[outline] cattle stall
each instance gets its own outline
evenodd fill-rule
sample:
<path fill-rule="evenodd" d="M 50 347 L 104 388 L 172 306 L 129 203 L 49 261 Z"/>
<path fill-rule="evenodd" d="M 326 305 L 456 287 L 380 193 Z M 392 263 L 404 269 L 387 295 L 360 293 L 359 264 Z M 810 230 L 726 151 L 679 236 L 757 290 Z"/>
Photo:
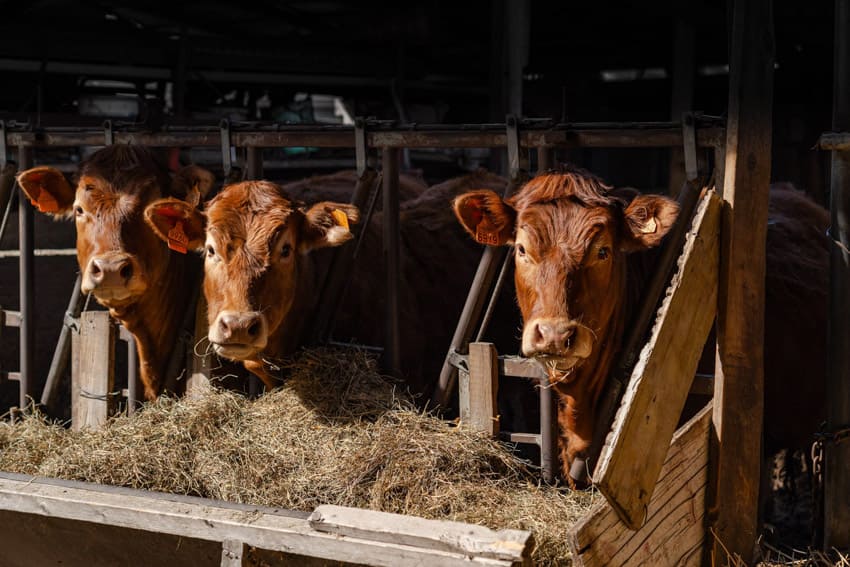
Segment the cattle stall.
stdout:
<path fill-rule="evenodd" d="M 18 149 L 20 167 L 31 163 L 33 148 L 129 143 L 153 146 L 221 147 L 228 161 L 231 147 L 247 148 L 254 175 L 263 169 L 255 148 L 297 146 L 356 147 L 359 172 L 366 171 L 368 150 L 379 149 L 383 159 L 384 211 L 397 211 L 398 151 L 404 148 L 441 147 L 508 147 L 514 174 L 523 171 L 521 148 L 539 150 L 543 167 L 550 162 L 552 149 L 575 147 L 682 147 L 687 162 L 695 147 L 712 149 L 717 193 L 709 192 L 697 205 L 672 286 L 659 312 L 650 342 L 643 347 L 610 435 L 603 448 L 596 476 L 607 501 L 596 507 L 570 535 L 577 564 L 639 564 L 643 562 L 723 563 L 728 552 L 749 558 L 756 535 L 762 379 L 760 328 L 763 288 L 759 273 L 765 257 L 758 231 L 764 230 L 769 174 L 770 105 L 773 65 L 767 2 L 735 3 L 729 115 L 725 123 L 709 120 L 693 123 L 556 124 L 510 119 L 506 125 L 410 126 L 359 121 L 356 128 L 218 125 L 189 128 L 167 127 L 156 134 L 123 128 L 18 131 L 3 127 L 3 143 Z M 6 512 L 109 524 L 136 530 L 152 517 L 164 517 L 164 534 L 217 542 L 222 565 L 241 565 L 244 545 L 336 560 L 355 557 L 362 563 L 379 564 L 437 560 L 407 548 L 432 547 L 432 538 L 415 530 L 449 530 L 447 526 L 405 526 L 407 520 L 380 516 L 360 518 L 372 527 L 346 525 L 348 510 L 322 509 L 307 518 L 253 508 L 240 513 L 250 521 L 234 520 L 231 507 L 210 502 L 191 502 L 127 493 L 110 505 L 110 490 L 27 479 L 3 478 Z M 719 324 L 720 363 L 713 385 L 714 401 L 678 430 L 674 428 L 694 374 L 678 370 L 694 364 L 716 310 Z M 24 359 L 31 343 L 32 281 L 31 207 L 21 198 L 21 313 L 6 315 L 6 322 L 21 324 L 21 371 L 7 376 L 21 383 L 21 409 L 34 394 L 27 374 L 33 364 Z M 490 402 L 501 364 L 490 346 L 472 343 L 463 389 L 482 393 L 467 396 L 470 421 L 492 429 L 492 407 L 475 406 L 473 400 Z M 471 557 L 484 564 L 516 564 L 525 561 L 527 534 L 482 534 L 487 543 L 439 550 L 449 565 Z M 389 261 L 387 325 L 390 337 L 398 337 L 394 263 Z M 476 285 L 480 291 L 496 278 L 499 258 L 484 259 Z M 95 335 L 105 346 L 95 347 L 109 365 L 113 330 L 107 320 Z M 386 254 L 398 259 L 397 227 L 389 222 L 385 238 Z M 724 364 L 724 353 L 747 353 L 746 363 Z M 488 555 L 487 545 L 516 550 L 510 557 Z M 652 436 L 635 425 L 643 419 L 660 423 Z M 389 369 L 396 368 L 397 344 L 384 352 Z M 660 382 L 675 384 L 661 401 L 654 396 Z M 470 343 L 471 331 L 463 330 L 453 352 Z M 323 520 L 333 516 L 342 527 L 322 528 Z M 693 325 L 699 330 L 686 336 L 676 325 Z M 634 475 L 628 467 L 640 462 L 642 473 Z M 360 556 L 352 550 L 359 545 L 370 550 Z M 647 443 L 655 448 L 648 457 L 642 453 Z M 484 300 L 474 299 L 480 314 Z M 689 151 L 688 128 L 694 133 Z"/>

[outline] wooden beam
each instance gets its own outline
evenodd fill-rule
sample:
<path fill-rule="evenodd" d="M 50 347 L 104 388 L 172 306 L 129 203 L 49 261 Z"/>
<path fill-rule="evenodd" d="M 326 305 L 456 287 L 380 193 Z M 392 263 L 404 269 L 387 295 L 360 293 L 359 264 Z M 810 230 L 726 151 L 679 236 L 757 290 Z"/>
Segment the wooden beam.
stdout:
<path fill-rule="evenodd" d="M 829 359 L 827 393 L 827 432 L 833 432 L 850 426 L 850 294 L 850 195 L 850 147 L 832 153 L 830 202 L 831 222 L 831 248 L 829 346 Z M 850 477 L 847 473 L 847 465 L 850 461 L 850 442 L 825 444 L 824 481 L 824 545 L 826 549 L 845 549 L 850 547 Z M 850 130 L 850 22 L 850 0 L 835 0 L 834 95 L 833 126 L 834 131 Z"/>
<path fill-rule="evenodd" d="M 206 352 L 205 346 L 209 344 L 207 337 L 208 332 L 207 303 L 202 290 L 198 297 L 195 317 L 194 336 L 192 344 L 188 345 L 186 356 L 187 379 L 186 384 L 186 395 L 190 398 L 200 397 L 210 390 L 212 373 L 211 365 L 214 358 L 212 354 L 197 354 Z"/>
<path fill-rule="evenodd" d="M 469 366 L 468 376 L 463 376 L 466 382 L 463 393 L 465 400 L 461 402 L 461 422 L 475 430 L 483 432 L 494 437 L 499 434 L 499 419 L 497 405 L 497 396 L 499 377 L 499 361 L 495 346 L 491 343 L 470 343 L 468 356 Z"/>
<path fill-rule="evenodd" d="M 319 532 L 368 540 L 433 549 L 479 557 L 522 563 L 530 559 L 531 539 L 529 532 L 510 529 L 495 531 L 485 527 L 457 522 L 429 520 L 417 517 L 330 505 L 322 505 L 317 508 L 309 518 L 310 526 Z"/>
<path fill-rule="evenodd" d="M 573 555 L 573 564 L 578 567 L 602 567 L 616 565 L 622 567 L 645 565 L 700 565 L 705 541 L 705 492 L 708 479 L 708 445 L 711 416 L 711 402 L 703 410 L 678 430 L 674 436 L 647 510 L 647 521 L 639 530 L 633 531 L 620 521 L 615 510 L 604 500 L 593 507 L 574 527 L 567 539 Z"/>
<path fill-rule="evenodd" d="M 235 540 L 225 540 L 222 545 L 221 567 L 241 567 L 246 564 L 244 561 L 247 549 L 245 548 L 247 547 L 243 542 Z"/>
<path fill-rule="evenodd" d="M 594 473 L 594 483 L 630 529 L 640 528 L 646 520 L 649 504 L 694 377 L 701 354 L 713 322 L 716 310 L 719 251 L 720 198 L 711 190 L 703 198 L 697 210 L 679 262 L 679 269 L 672 280 L 660 309 L 650 339 L 643 349 L 631 376 L 620 407 Z"/>
<path fill-rule="evenodd" d="M 763 343 L 764 329 L 765 257 L 771 155 L 774 43 L 772 0 L 738 0 L 734 1 L 724 188 L 725 207 L 722 223 L 721 269 L 718 308 L 718 358 L 713 421 L 718 444 L 716 489 L 712 525 L 716 540 L 712 550 L 712 563 L 727 564 L 727 551 L 740 556 L 746 563 L 752 561 L 757 537 L 764 393 Z"/>
<path fill-rule="evenodd" d="M 81 313 L 79 334 L 74 334 L 72 348 L 76 353 L 72 360 L 72 430 L 101 427 L 117 408 L 117 398 L 115 394 L 114 369 L 116 328 L 106 311 L 87 311 Z"/>
<path fill-rule="evenodd" d="M 0 473 L 0 511 L 15 513 L 22 518 L 41 517 L 61 519 L 65 529 L 78 523 L 145 531 L 159 535 L 220 542 L 236 542 L 259 549 L 356 564 L 387 566 L 414 566 L 425 565 L 438 567 L 509 566 L 522 564 L 530 552 L 532 543 L 530 533 L 509 530 L 496 532 L 474 525 L 412 518 L 400 515 L 331 507 L 342 520 L 336 529 L 327 524 L 326 531 L 317 530 L 310 524 L 323 525 L 321 518 L 329 515 L 320 507 L 312 522 L 297 512 L 126 489 Z M 404 543 L 400 543 L 391 535 L 396 525 Z M 232 553 L 239 544 L 227 543 L 227 549 Z M 433 539 L 435 534 L 447 534 L 446 540 Z M 101 564 L 93 554 L 91 565 Z"/>

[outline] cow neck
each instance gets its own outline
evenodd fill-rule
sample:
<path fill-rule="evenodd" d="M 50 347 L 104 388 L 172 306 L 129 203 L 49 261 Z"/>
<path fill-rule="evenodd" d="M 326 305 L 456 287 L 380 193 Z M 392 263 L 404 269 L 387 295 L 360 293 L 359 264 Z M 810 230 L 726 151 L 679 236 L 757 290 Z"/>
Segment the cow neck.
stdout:
<path fill-rule="evenodd" d="M 303 341 L 303 335 L 307 328 L 310 318 L 310 314 L 314 314 L 319 300 L 319 293 L 317 289 L 321 283 L 316 277 L 317 269 L 315 263 L 314 253 L 299 258 L 295 291 L 291 307 L 275 331 L 270 334 L 267 346 L 263 353 L 264 358 L 271 361 L 283 358 L 294 353 Z"/>
<path fill-rule="evenodd" d="M 187 281 L 187 257 L 170 252 L 167 269 L 157 283 L 148 289 L 140 300 L 124 309 L 110 309 L 110 314 L 124 325 L 139 343 L 140 363 L 149 366 L 161 376 L 164 372 L 166 363 L 177 336 L 191 291 L 191 287 Z"/>

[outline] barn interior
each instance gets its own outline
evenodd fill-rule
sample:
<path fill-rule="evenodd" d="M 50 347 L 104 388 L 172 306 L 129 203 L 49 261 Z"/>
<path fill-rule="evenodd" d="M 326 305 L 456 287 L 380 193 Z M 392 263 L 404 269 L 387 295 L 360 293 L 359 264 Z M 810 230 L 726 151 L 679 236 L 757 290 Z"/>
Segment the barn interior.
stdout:
<path fill-rule="evenodd" d="M 660 122 L 679 123 L 683 112 L 692 111 L 711 117 L 725 117 L 729 100 L 729 61 L 732 3 L 696 0 L 643 3 L 486 0 L 405 3 L 286 0 L 162 2 L 35 0 L 28 2 L 3 2 L 0 23 L 0 119 L 7 131 L 38 131 L 43 128 L 111 127 L 153 131 L 182 126 L 217 126 L 223 118 L 234 124 L 352 125 L 358 116 L 389 124 L 504 124 L 508 113 L 525 118 L 526 124 Z M 823 206 L 829 203 L 830 155 L 815 148 L 819 136 L 832 128 L 834 3 L 773 2 L 775 49 L 771 181 L 791 183 Z M 35 249 L 59 252 L 36 257 L 34 282 L 35 312 L 35 392 L 43 388 L 77 270 L 73 225 L 35 216 Z M 662 148 L 621 149 L 573 148 L 557 150 L 556 160 L 579 164 L 617 186 L 635 186 L 646 192 L 675 192 L 684 180 L 681 151 Z M 417 171 L 431 184 L 482 167 L 506 174 L 507 162 L 503 149 L 412 149 L 403 153 L 404 168 Z M 354 148 L 264 148 L 264 174 L 274 180 L 288 180 L 355 167 Z M 0 237 L 0 307 L 19 310 L 17 215 L 13 207 Z M 49 163 L 70 171 L 97 147 L 36 149 L 34 164 Z M 16 328 L 0 328 L 0 372 L 17 370 L 20 352 Z M 221 150 L 209 148 L 183 148 L 179 159 L 203 165 L 224 177 Z M 18 403 L 18 384 L 6 381 L 0 384 L 0 404 L 5 409 Z M 70 406 L 54 415 L 67 420 Z M 10 147 L 3 160 L 17 159 Z M 244 163 L 245 155 L 234 153 L 235 162 Z"/>

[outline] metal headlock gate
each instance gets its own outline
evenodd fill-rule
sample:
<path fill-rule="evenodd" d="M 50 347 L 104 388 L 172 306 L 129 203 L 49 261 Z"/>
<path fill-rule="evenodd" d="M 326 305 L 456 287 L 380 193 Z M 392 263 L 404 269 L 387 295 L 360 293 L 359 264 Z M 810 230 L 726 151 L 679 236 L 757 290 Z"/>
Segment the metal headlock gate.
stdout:
<path fill-rule="evenodd" d="M 421 125 L 358 119 L 353 127 L 230 122 L 225 120 L 216 125 L 168 126 L 151 133 L 130 125 L 106 121 L 102 127 L 58 127 L 34 128 L 27 124 L 0 123 L 0 156 L 8 146 L 16 149 L 20 171 L 32 166 L 33 150 L 58 147 L 99 146 L 111 143 L 164 147 L 221 147 L 224 175 L 231 180 L 240 173 L 232 163 L 232 148 L 244 149 L 248 178 L 262 177 L 262 148 L 289 147 L 354 148 L 359 179 L 351 202 L 371 211 L 381 188 L 385 220 L 383 232 L 387 288 L 385 366 L 391 370 L 399 369 L 399 321 L 398 152 L 404 148 L 507 148 L 510 174 L 509 192 L 529 176 L 521 152 L 536 149 L 538 170 L 549 169 L 555 148 L 654 148 L 685 147 L 687 155 L 695 155 L 696 147 L 713 149 L 716 164 L 723 164 L 725 131 L 722 119 L 688 114 L 683 124 L 668 122 L 555 123 L 549 120 L 507 118 L 506 124 Z M 484 252 L 447 357 L 434 398 L 444 408 L 452 391 L 456 367 L 463 364 L 476 323 L 481 320 L 484 303 L 500 270 L 503 281 L 506 249 L 487 248 Z M 27 406 L 27 398 L 34 398 L 32 299 L 33 262 L 32 209 L 23 198 L 19 200 L 21 285 L 20 290 L 20 408 Z M 322 292 L 324 310 L 319 314 L 312 333 L 314 338 L 329 340 L 336 308 L 349 270 L 343 269 L 355 260 L 356 247 L 344 247 L 338 250 Z M 540 435 L 516 434 L 513 440 L 531 442 L 542 446 L 545 475 L 552 480 L 556 466 L 553 400 L 549 388 L 541 388 L 541 407 L 544 420 Z M 48 404 L 67 355 L 69 335 L 63 330 L 41 401 Z M 539 369 L 525 360 L 508 358 L 499 363 L 508 375 L 542 379 Z M 66 316 L 66 327 L 79 316 L 79 297 L 72 297 Z M 370 150 L 380 150 L 382 169 L 380 176 L 370 165 Z M 481 340 L 492 312 L 492 306 L 484 314 L 476 340 Z M 132 400 L 133 390 L 124 393 Z"/>

